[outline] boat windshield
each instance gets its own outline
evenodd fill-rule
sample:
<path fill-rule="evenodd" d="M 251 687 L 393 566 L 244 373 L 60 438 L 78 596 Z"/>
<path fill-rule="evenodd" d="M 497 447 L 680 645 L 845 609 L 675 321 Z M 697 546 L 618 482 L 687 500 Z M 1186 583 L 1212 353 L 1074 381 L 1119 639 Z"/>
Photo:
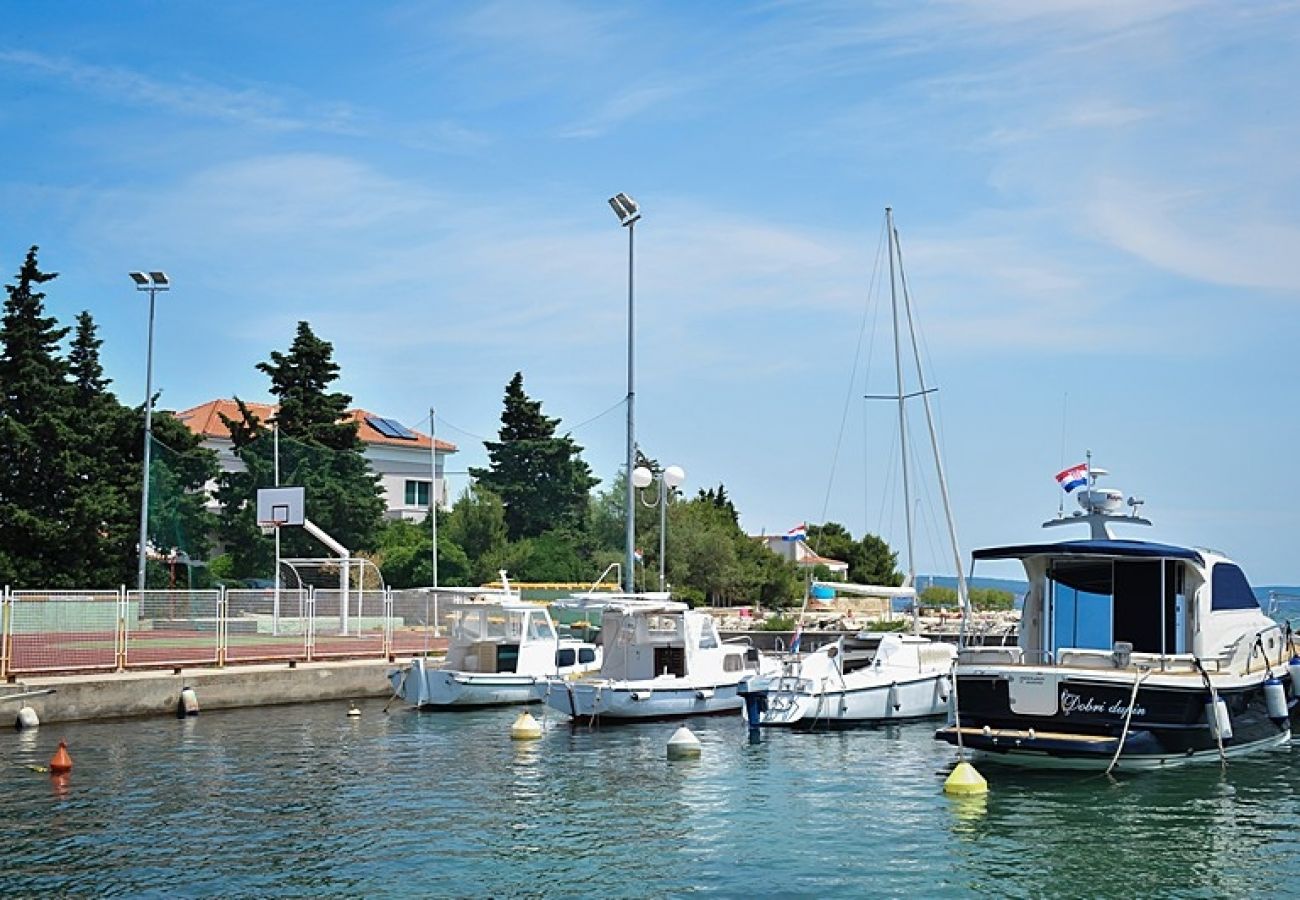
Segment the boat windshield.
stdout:
<path fill-rule="evenodd" d="M 485 606 L 481 607 L 462 607 L 451 612 L 451 638 L 459 643 L 471 643 L 479 641 L 503 641 L 518 642 L 524 632 L 525 620 L 529 611 L 522 609 L 503 609 L 499 607 Z"/>
<path fill-rule="evenodd" d="M 1173 560 L 1145 559 L 1070 559 L 1054 559 L 1047 570 L 1047 595 L 1052 649 L 1071 648 L 1110 650 L 1116 642 L 1129 642 L 1135 652 L 1162 653 L 1185 653 L 1187 608 L 1183 565 Z"/>

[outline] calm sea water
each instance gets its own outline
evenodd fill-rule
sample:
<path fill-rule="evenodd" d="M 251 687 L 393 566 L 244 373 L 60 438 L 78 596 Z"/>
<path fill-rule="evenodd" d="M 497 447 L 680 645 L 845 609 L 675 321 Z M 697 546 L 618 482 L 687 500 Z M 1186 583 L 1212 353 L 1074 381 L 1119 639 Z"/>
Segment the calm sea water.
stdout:
<path fill-rule="evenodd" d="M 925 724 L 822 735 L 764 733 L 762 744 L 749 746 L 739 717 L 689 722 L 704 746 L 701 760 L 669 763 L 664 747 L 675 726 L 664 723 L 576 730 L 549 716 L 543 740 L 521 745 L 508 740 L 512 709 L 450 714 L 383 713 L 379 701 L 363 704 L 359 720 L 345 717 L 346 705 L 328 704 L 201 713 L 200 717 L 41 727 L 37 732 L 0 734 L 0 893 L 9 896 L 659 897 L 700 893 L 721 896 L 1141 896 L 1244 897 L 1291 886 L 1300 878 L 1300 773 L 1294 748 L 1233 763 L 1224 775 L 1214 766 L 1135 775 L 1030 774 L 983 765 L 992 788 L 986 802 L 951 801 L 940 790 L 954 755 Z M 76 766 L 64 785 L 27 767 L 46 765 L 60 737 L 66 737 Z"/>

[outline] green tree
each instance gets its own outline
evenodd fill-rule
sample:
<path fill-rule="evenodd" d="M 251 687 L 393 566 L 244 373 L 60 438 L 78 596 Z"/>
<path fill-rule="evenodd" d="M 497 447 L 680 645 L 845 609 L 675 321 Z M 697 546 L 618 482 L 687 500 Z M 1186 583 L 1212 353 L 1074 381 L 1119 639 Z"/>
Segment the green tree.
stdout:
<path fill-rule="evenodd" d="M 582 528 L 585 524 L 591 489 L 598 483 L 581 457 L 581 448 L 568 436 L 557 437 L 555 431 L 560 419 L 544 416 L 540 401 L 531 400 L 523 390 L 523 375 L 517 372 L 507 386 L 498 441 L 484 442 L 491 464 L 486 468 L 471 468 L 470 473 L 476 480 L 499 496 L 506 507 L 507 532 L 511 540 L 538 536 L 557 527 Z"/>
<path fill-rule="evenodd" d="M 307 517 L 354 553 L 375 549 L 384 509 L 378 480 L 365 459 L 356 423 L 344 418 L 351 396 L 326 390 L 338 376 L 339 368 L 332 360 L 333 345 L 315 336 L 307 322 L 300 322 L 288 353 L 272 352 L 270 360 L 256 367 L 269 376 L 279 406 L 276 417 L 280 434 L 280 484 L 304 487 Z M 274 444 L 268 426 L 239 401 L 237 417 L 222 417 L 231 434 L 234 451 L 247 470 L 223 475 L 217 496 L 223 508 L 220 534 L 235 561 L 235 569 L 243 578 L 267 572 L 273 565 L 273 544 L 259 534 L 255 521 L 256 489 L 274 486 Z M 320 547 L 307 533 L 291 528 L 281 534 L 282 556 L 320 556 Z"/>
<path fill-rule="evenodd" d="M 903 575 L 897 571 L 897 555 L 884 540 L 873 534 L 865 534 L 861 540 L 855 540 L 847 529 L 839 523 L 829 522 L 822 525 L 810 525 L 808 529 L 808 541 L 811 548 L 821 556 L 846 562 L 849 566 L 847 577 L 850 582 L 886 586 L 897 586 L 902 583 Z"/>
<path fill-rule="evenodd" d="M 20 586 L 70 586 L 82 575 L 75 555 L 81 548 L 71 542 L 65 516 L 75 492 L 79 456 L 69 418 L 74 402 L 67 364 L 57 350 L 68 329 L 58 327 L 56 318 L 44 315 L 44 292 L 38 289 L 57 275 L 40 271 L 37 259 L 38 247 L 31 247 L 13 285 L 6 285 L 7 297 L 0 325 L 0 580 Z"/>
<path fill-rule="evenodd" d="M 499 497 L 481 485 L 476 485 L 464 491 L 447 516 L 445 523 L 440 519 L 439 546 L 442 547 L 444 538 L 462 551 L 468 562 L 468 583 L 476 584 L 485 583 L 496 579 L 497 573 L 494 567 L 506 549 L 508 541 L 504 506 Z M 440 583 L 452 584 L 442 580 L 440 565 Z"/>

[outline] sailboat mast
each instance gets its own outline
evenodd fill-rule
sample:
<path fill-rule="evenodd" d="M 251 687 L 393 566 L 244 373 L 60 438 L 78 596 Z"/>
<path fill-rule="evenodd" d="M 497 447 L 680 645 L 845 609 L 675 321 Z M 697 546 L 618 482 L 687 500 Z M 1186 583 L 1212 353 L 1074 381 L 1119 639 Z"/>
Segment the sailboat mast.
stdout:
<path fill-rule="evenodd" d="M 891 236 L 898 255 L 899 276 L 901 282 L 910 338 L 915 361 L 918 389 L 922 398 L 937 474 L 954 561 L 958 588 L 958 598 L 964 621 L 970 615 L 969 594 L 951 508 L 947 484 L 929 397 L 921 363 L 910 296 L 902 261 L 901 245 L 891 223 Z"/>
<path fill-rule="evenodd" d="M 908 571 L 907 586 L 915 587 L 915 574 L 912 512 L 909 477 L 906 421 L 898 303 L 895 274 L 895 233 L 892 216 L 892 208 L 885 207 L 889 245 L 889 270 L 896 371 L 896 380 L 903 490 L 904 494 Z"/>

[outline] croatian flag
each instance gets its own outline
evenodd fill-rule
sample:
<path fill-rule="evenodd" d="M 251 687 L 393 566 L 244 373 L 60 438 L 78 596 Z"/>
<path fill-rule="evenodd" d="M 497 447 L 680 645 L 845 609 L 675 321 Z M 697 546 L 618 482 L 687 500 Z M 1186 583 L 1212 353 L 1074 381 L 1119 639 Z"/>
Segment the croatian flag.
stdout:
<path fill-rule="evenodd" d="M 644 562 L 644 556 L 643 551 L 639 548 L 635 548 L 633 553 L 635 561 L 639 563 Z"/>
<path fill-rule="evenodd" d="M 1068 493 L 1079 487 L 1086 486 L 1088 477 L 1088 465 L 1084 463 L 1066 469 L 1058 473 L 1055 477 L 1062 489 Z"/>
<path fill-rule="evenodd" d="M 801 523 L 788 531 L 782 538 L 785 541 L 799 541 L 806 540 L 807 536 L 807 527 L 806 523 Z"/>
<path fill-rule="evenodd" d="M 802 624 L 800 623 L 797 627 L 790 644 L 789 649 L 789 653 L 798 653 L 802 635 Z"/>

